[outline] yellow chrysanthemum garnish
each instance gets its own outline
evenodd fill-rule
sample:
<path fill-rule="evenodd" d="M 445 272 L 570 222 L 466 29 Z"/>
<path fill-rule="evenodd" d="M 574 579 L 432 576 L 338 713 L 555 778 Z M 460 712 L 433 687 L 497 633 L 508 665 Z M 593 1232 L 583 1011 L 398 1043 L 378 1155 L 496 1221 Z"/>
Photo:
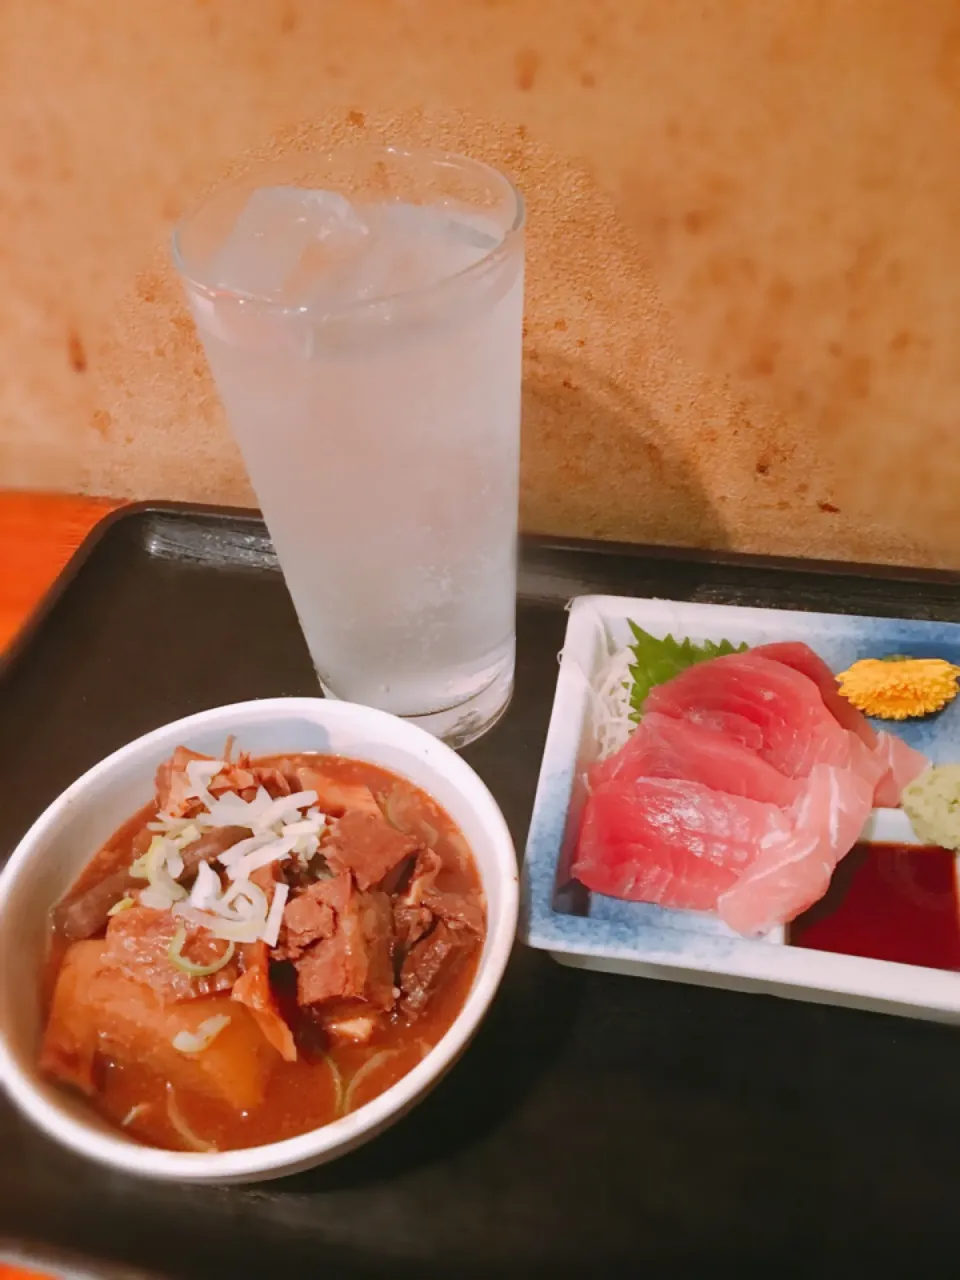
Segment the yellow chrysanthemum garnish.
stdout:
<path fill-rule="evenodd" d="M 911 658 L 895 656 L 883 659 L 862 659 L 838 676 L 840 691 L 852 704 L 868 715 L 884 719 L 899 720 L 925 716 L 940 710 L 957 696 L 960 668 L 942 659 Z"/>

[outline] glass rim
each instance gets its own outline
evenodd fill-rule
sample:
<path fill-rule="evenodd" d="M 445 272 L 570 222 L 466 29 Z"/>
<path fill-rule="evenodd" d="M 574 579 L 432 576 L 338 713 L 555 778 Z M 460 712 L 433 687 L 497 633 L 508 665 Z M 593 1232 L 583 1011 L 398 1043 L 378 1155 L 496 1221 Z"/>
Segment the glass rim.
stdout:
<path fill-rule="evenodd" d="M 344 147 L 292 153 L 259 168 L 303 158 L 341 155 L 382 153 L 404 158 L 424 158 L 437 162 L 452 162 L 492 175 L 506 190 L 513 202 L 513 220 L 497 245 L 477 261 L 451 275 L 417 289 L 360 300 L 317 316 L 318 323 L 350 318 L 400 300 L 419 302 L 483 273 L 507 255 L 525 223 L 526 207 L 523 195 L 511 178 L 491 164 L 460 153 L 430 148 L 413 148 L 390 144 L 359 144 Z M 230 300 L 239 304 L 250 303 L 262 309 L 308 319 L 313 309 L 310 305 L 293 305 L 255 293 L 212 284 L 188 268 L 182 245 L 182 234 L 209 203 L 222 193 L 245 186 L 258 170 L 254 170 L 247 174 L 222 182 L 199 198 L 174 224 L 170 241 L 172 261 L 179 276 L 191 288 L 212 301 Z"/>

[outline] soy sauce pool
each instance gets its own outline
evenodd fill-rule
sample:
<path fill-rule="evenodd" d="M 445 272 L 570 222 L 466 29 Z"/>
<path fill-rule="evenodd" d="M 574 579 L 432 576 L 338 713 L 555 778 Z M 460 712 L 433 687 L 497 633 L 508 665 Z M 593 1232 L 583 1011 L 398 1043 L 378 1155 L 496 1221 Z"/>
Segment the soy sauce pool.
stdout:
<path fill-rule="evenodd" d="M 790 925 L 788 940 L 790 945 L 822 951 L 891 961 L 960 972 L 960 901 L 957 889 L 956 854 L 937 847 L 863 842 L 855 847 L 838 865 L 827 895 Z"/>

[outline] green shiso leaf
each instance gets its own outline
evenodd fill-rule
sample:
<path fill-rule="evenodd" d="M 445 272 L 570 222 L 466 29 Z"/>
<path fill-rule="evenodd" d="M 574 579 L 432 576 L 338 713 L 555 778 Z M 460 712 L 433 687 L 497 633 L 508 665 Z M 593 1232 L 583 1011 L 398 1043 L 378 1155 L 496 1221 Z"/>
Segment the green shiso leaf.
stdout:
<path fill-rule="evenodd" d="M 750 647 L 745 643 L 734 645 L 725 639 L 718 642 L 708 641 L 698 645 L 688 638 L 676 639 L 670 634 L 661 640 L 649 634 L 631 620 L 629 625 L 635 641 L 630 647 L 635 659 L 630 668 L 632 683 L 630 702 L 632 707 L 631 718 L 639 720 L 648 695 L 655 686 L 666 682 L 693 665 L 718 657 L 745 651 Z"/>

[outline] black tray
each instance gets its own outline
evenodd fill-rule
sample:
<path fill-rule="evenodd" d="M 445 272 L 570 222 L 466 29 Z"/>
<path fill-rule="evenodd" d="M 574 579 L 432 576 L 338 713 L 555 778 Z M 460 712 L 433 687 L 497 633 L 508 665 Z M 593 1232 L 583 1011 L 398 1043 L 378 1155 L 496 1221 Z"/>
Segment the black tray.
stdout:
<path fill-rule="evenodd" d="M 958 1144 L 953 1123 L 960 1095 L 960 1042 L 951 1029 L 850 1011 L 564 969 L 541 953 L 517 949 L 495 1006 L 463 1062 L 411 1116 L 357 1154 L 282 1182 L 227 1189 L 169 1186 L 116 1176 L 59 1150 L 0 1101 L 0 1239 L 43 1244 L 173 1277 L 308 1275 L 329 1277 L 708 1276 L 719 1266 L 736 1276 L 949 1275 L 957 1273 Z M 317 693 L 316 681 L 263 525 L 251 514 L 170 507 L 136 508 L 106 520 L 83 548 L 0 673 L 0 859 L 56 793 L 106 752 L 167 720 L 213 705 L 258 696 Z M 517 693 L 507 718 L 465 754 L 493 789 L 523 849 L 570 597 L 586 591 L 960 620 L 960 579 L 950 574 L 744 558 L 648 548 L 526 540 L 521 559 Z"/>

